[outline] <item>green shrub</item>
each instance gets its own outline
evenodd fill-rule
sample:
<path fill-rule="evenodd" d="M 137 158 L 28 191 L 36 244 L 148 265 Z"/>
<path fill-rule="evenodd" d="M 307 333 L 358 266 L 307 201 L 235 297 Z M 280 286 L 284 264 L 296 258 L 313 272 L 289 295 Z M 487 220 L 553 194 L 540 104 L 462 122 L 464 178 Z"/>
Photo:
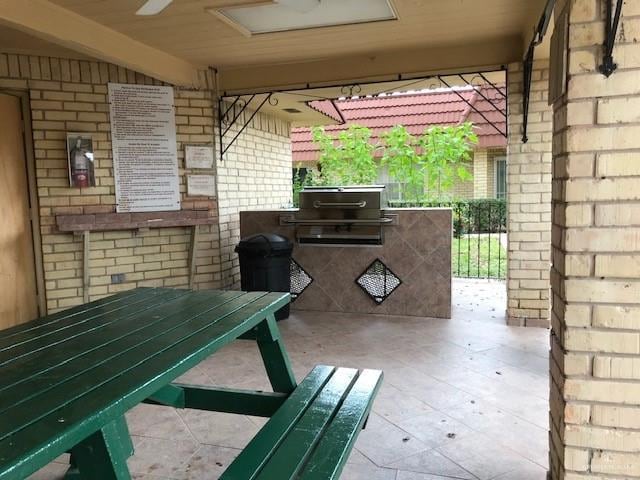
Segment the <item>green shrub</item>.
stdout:
<path fill-rule="evenodd" d="M 414 207 L 450 207 L 453 211 L 453 223 L 454 235 L 458 237 L 465 234 L 474 233 L 487 233 L 506 232 L 506 199 L 474 199 L 472 200 L 442 201 L 405 202 L 399 201 L 390 201 L 389 206 L 393 208 Z"/>

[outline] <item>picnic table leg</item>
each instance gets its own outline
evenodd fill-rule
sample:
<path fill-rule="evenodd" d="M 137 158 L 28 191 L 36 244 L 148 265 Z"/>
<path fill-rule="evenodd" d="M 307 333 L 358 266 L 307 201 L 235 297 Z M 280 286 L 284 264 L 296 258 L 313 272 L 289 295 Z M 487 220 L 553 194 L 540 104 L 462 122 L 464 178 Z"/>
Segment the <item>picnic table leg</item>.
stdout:
<path fill-rule="evenodd" d="M 120 443 L 123 454 L 128 458 L 134 454 L 134 447 L 133 442 L 131 438 L 129 430 L 128 425 L 124 416 L 114 422 L 115 429 L 117 430 L 118 439 Z"/>
<path fill-rule="evenodd" d="M 133 453 L 133 446 L 124 417 L 110 423 L 71 449 L 71 467 L 65 478 L 89 480 L 130 480 L 131 478 L 126 462 L 128 457 Z"/>
<path fill-rule="evenodd" d="M 267 318 L 256 327 L 256 338 L 258 345 L 265 367 L 268 376 L 274 392 L 289 393 L 293 391 L 296 387 L 296 381 L 291 367 L 289 358 L 283 343 L 274 315 L 270 314 Z"/>

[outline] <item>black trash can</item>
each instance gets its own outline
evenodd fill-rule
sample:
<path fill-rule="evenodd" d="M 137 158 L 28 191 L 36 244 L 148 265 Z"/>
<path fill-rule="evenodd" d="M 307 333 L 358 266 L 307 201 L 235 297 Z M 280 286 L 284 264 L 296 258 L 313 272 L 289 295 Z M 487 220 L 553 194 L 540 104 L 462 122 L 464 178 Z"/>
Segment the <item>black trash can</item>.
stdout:
<path fill-rule="evenodd" d="M 235 248 L 239 256 L 241 276 L 241 288 L 245 291 L 257 291 L 290 292 L 290 262 L 293 245 L 288 239 L 276 234 L 262 233 L 243 238 Z M 278 321 L 289 317 L 290 306 L 287 305 L 276 312 L 275 316 Z"/>

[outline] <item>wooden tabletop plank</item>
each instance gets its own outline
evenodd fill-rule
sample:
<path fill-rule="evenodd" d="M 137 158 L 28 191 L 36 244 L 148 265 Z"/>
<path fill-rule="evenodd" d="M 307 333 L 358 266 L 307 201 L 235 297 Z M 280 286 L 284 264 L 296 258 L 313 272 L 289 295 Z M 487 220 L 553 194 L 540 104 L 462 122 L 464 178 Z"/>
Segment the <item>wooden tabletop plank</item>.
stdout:
<path fill-rule="evenodd" d="M 19 357 L 25 353 L 35 351 L 44 346 L 53 346 L 58 341 L 70 338 L 92 328 L 96 328 L 110 321 L 116 321 L 121 318 L 122 313 L 128 311 L 134 311 L 147 305 L 154 305 L 162 295 L 155 290 L 147 289 L 117 302 L 102 306 L 85 314 L 78 314 L 60 319 L 18 334 L 11 338 L 5 338 L 6 345 L 0 348 L 0 366 L 6 362 Z"/>
<path fill-rule="evenodd" d="M 123 313 L 113 313 L 121 320 L 116 323 L 111 322 L 107 323 L 102 318 L 92 320 L 98 326 L 105 325 L 101 330 L 93 329 L 80 336 L 69 336 L 66 342 L 25 354 L 13 362 L 8 362 L 1 366 L 2 376 L 0 376 L 0 392 L 20 381 L 25 381 L 38 374 L 58 365 L 66 365 L 96 349 L 118 341 L 140 329 L 153 326 L 156 321 L 162 321 L 166 316 L 180 312 L 190 305 L 201 301 L 214 303 L 219 300 L 221 304 L 228 299 L 230 294 L 233 299 L 242 293 L 238 292 L 224 293 L 219 291 L 214 294 L 202 292 L 189 295 L 187 290 L 174 290 L 163 295 L 163 301 L 154 304 L 143 310 L 136 309 Z"/>
<path fill-rule="evenodd" d="M 129 327 L 117 327 L 120 323 L 138 315 L 142 312 L 161 304 L 166 301 L 187 294 L 186 290 L 166 291 L 163 295 L 155 295 L 133 301 L 125 307 L 114 310 L 105 315 L 100 315 L 84 321 L 79 320 L 74 324 L 45 334 L 19 344 L 14 348 L 8 348 L 0 353 L 0 368 L 7 369 L 11 368 L 12 364 L 22 366 L 26 363 L 34 364 L 38 359 L 44 360 L 53 352 L 64 350 L 67 355 L 84 350 L 88 339 L 97 338 L 108 339 L 103 332 L 108 329 L 113 333 L 111 326 L 116 326 L 117 330 L 127 332 Z"/>
<path fill-rule="evenodd" d="M 75 322 L 76 317 L 95 313 L 95 311 L 107 307 L 111 307 L 129 301 L 131 297 L 143 295 L 154 290 L 150 288 L 140 288 L 119 293 L 115 295 L 103 298 L 90 303 L 81 305 L 53 314 L 45 316 L 30 322 L 5 329 L 0 331 L 0 348 L 13 345 L 22 341 L 22 335 L 32 335 L 32 332 L 36 332 L 62 321 L 70 319 Z"/>
<path fill-rule="evenodd" d="M 105 357 L 93 356 L 97 361 L 83 370 L 80 374 L 65 377 L 48 389 L 26 393 L 24 401 L 11 405 L 0 413 L 6 418 L 0 425 L 0 440 L 38 420 L 51 412 L 59 409 L 81 397 L 89 392 L 100 388 L 114 378 L 125 375 L 132 369 L 168 348 L 192 336 L 200 329 L 218 321 L 225 316 L 243 308 L 261 297 L 265 293 L 247 293 L 237 295 L 231 302 L 220 305 L 217 299 L 213 304 L 209 302 L 191 303 L 189 298 L 198 294 L 197 293 L 177 299 L 177 303 L 183 308 L 166 318 L 170 321 L 164 328 L 149 328 L 134 333 L 125 338 L 133 343 L 133 348 L 120 350 L 121 341 L 113 345 L 119 351 L 114 355 Z M 206 291 L 200 294 L 206 296 Z"/>
<path fill-rule="evenodd" d="M 59 348 L 51 352 L 49 356 L 11 365 L 3 373 L 0 383 L 0 415 L 8 408 L 18 405 L 38 395 L 43 395 L 56 386 L 64 383 L 92 369 L 140 346 L 142 341 L 150 341 L 159 334 L 179 325 L 179 320 L 186 308 L 204 304 L 206 309 L 221 306 L 243 295 L 241 292 L 222 292 L 214 297 L 208 292 L 197 292 L 187 298 L 180 298 L 187 292 L 181 291 L 182 295 L 175 297 L 164 297 L 172 299 L 164 303 L 130 318 L 126 329 L 121 328 L 126 324 L 118 325 L 117 335 L 111 335 L 106 331 L 87 339 L 82 351 L 70 353 L 67 349 Z M 116 325 L 110 325 L 114 330 Z"/>
<path fill-rule="evenodd" d="M 289 300 L 288 294 L 274 294 L 255 295 L 254 300 L 235 310 L 229 310 L 215 318 L 201 314 L 188 320 L 166 334 L 161 333 L 152 341 L 140 346 L 138 362 L 129 361 L 124 364 L 111 361 L 106 366 L 113 368 L 110 377 L 106 369 L 101 370 L 100 385 L 87 388 L 81 385 L 78 391 L 83 393 L 69 401 L 60 402 L 59 398 L 48 405 L 58 406 L 53 410 L 45 408 L 33 412 L 38 421 L 26 416 L 21 417 L 25 422 L 23 427 L 17 426 L 12 417 L 28 410 L 28 405 L 36 406 L 39 402 L 34 401 L 23 404 L 14 412 L 9 409 L 2 413 L 0 451 L 0 480 L 22 478 L 68 449 L 80 440 L 98 429 L 108 420 L 119 416 L 172 380 L 181 375 L 219 348 L 255 326 L 269 314 L 287 304 Z M 129 359 L 128 353 L 117 358 L 119 362 Z M 155 346 L 155 352 L 150 353 L 149 346 Z"/>

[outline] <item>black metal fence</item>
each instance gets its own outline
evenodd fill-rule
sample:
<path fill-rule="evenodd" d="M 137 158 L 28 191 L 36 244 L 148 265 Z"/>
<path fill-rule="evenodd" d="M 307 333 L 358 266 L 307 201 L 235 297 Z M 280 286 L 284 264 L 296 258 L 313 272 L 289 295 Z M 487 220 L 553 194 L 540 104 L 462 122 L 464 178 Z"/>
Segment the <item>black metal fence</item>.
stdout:
<path fill-rule="evenodd" d="M 506 199 L 477 199 L 475 200 L 465 200 L 441 202 L 389 202 L 391 207 L 451 207 L 453 212 L 452 272 L 455 277 L 472 278 L 487 278 L 502 279 L 506 278 Z"/>

